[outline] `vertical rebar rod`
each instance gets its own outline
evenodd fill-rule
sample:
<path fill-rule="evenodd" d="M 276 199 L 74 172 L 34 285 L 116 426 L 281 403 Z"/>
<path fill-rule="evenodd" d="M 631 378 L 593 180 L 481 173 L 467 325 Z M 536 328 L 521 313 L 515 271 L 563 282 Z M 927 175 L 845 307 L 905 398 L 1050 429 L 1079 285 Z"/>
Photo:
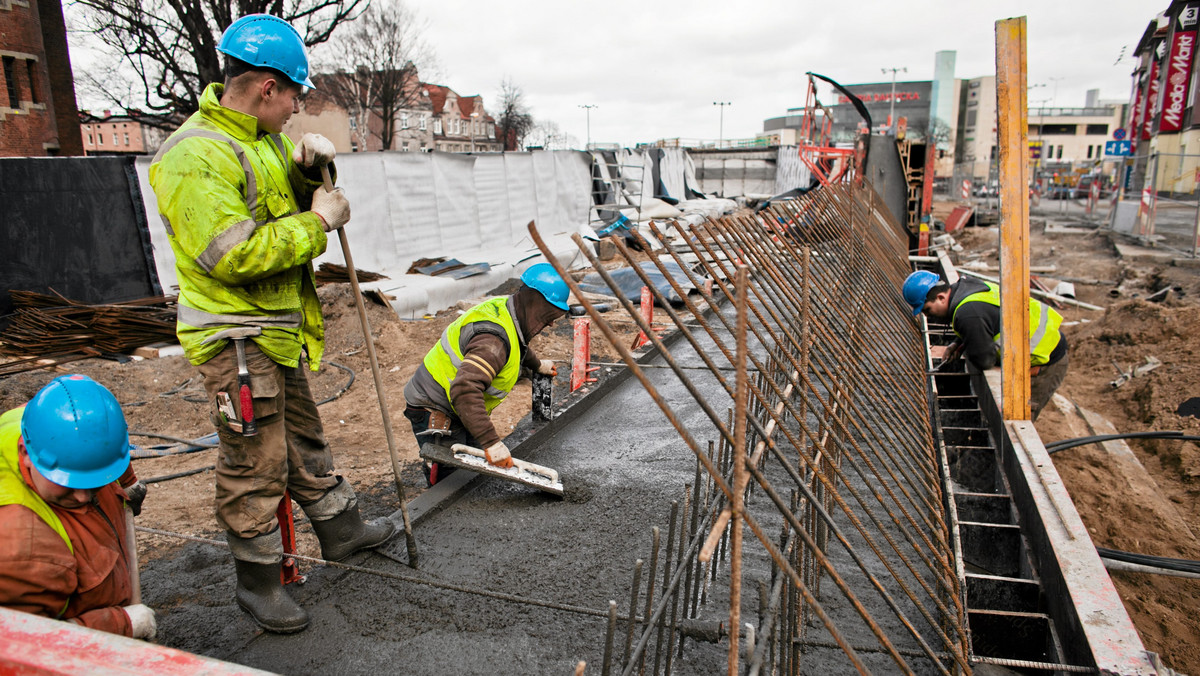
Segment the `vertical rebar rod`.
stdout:
<path fill-rule="evenodd" d="M 611 669 L 611 662 L 617 618 L 617 602 L 614 600 L 609 600 L 609 610 L 602 666 L 602 676 L 609 676 Z"/>
<path fill-rule="evenodd" d="M 747 344 L 746 339 L 748 320 L 747 304 L 748 272 L 744 266 L 739 266 L 736 279 L 737 302 L 736 306 L 737 326 L 736 390 L 733 416 L 734 433 L 732 458 L 734 475 L 731 528 L 729 640 L 728 669 L 729 676 L 737 676 L 739 659 L 740 611 L 742 576 L 742 523 L 745 506 L 745 492 L 749 479 L 746 468 L 746 449 L 745 444 L 747 427 L 748 375 L 746 369 Z"/>

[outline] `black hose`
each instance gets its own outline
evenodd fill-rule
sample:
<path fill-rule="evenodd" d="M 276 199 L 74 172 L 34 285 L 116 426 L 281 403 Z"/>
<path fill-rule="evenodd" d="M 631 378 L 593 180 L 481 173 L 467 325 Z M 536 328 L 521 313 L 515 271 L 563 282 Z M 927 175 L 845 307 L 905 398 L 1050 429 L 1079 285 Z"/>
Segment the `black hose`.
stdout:
<path fill-rule="evenodd" d="M 344 393 L 348 391 L 355 381 L 356 377 L 355 371 L 348 367 L 333 361 L 328 361 L 329 364 L 349 374 L 349 379 L 341 389 L 332 395 L 316 403 L 317 407 L 333 401 L 341 397 Z"/>
<path fill-rule="evenodd" d="M 140 480 L 145 484 L 150 484 L 162 482 L 184 477 L 215 469 L 215 465 L 211 465 L 199 468 L 167 475 L 159 476 Z"/>
<path fill-rule="evenodd" d="M 1200 561 L 1156 556 L 1097 547 L 1097 551 L 1102 558 L 1129 563 L 1188 573 L 1200 574 Z"/>
<path fill-rule="evenodd" d="M 1094 443 L 1098 443 L 1111 440 L 1133 438 L 1156 438 L 1187 441 L 1200 441 L 1200 436 L 1185 435 L 1180 431 L 1144 431 L 1118 434 L 1097 435 L 1063 440 L 1046 445 L 1046 450 L 1051 454 L 1074 447 Z"/>

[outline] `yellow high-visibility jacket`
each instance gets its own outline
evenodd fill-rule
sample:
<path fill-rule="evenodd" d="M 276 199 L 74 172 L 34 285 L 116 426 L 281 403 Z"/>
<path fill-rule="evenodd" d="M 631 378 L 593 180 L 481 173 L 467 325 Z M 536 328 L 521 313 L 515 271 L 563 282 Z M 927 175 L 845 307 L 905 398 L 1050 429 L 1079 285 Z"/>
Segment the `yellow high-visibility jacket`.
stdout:
<path fill-rule="evenodd" d="M 1052 308 L 1031 297 L 1029 303 L 1029 344 L 1031 366 L 1040 366 L 1046 364 L 1060 341 L 1061 335 L 1059 328 L 1063 320 L 1062 316 Z M 1001 305 L 999 286 L 985 281 L 988 290 L 969 295 L 955 306 L 952 316 L 952 325 L 960 308 L 971 302 L 982 302 L 997 307 Z M 998 350 L 1001 337 L 998 332 L 993 338 Z"/>
<path fill-rule="evenodd" d="M 283 366 L 298 367 L 301 348 L 306 349 L 312 370 L 318 369 L 324 346 L 324 325 L 311 261 L 326 250 L 327 240 L 319 215 L 301 209 L 322 181 L 304 175 L 291 158 L 293 143 L 283 134 L 258 135 L 257 118 L 219 105 L 224 86 L 214 82 L 203 91 L 199 109 L 160 148 L 148 173 L 176 260 L 179 288 L 177 334 L 190 362 L 199 365 L 223 350 L 226 340 L 203 345 L 204 339 L 221 330 L 239 325 L 262 326 L 262 334 L 254 339 L 262 351 Z"/>
<path fill-rule="evenodd" d="M 494 323 L 504 328 L 509 346 L 508 360 L 484 392 L 485 409 L 489 413 L 505 399 L 514 387 L 520 374 L 521 352 L 516 322 L 508 310 L 508 297 L 496 297 L 477 305 L 457 319 L 445 329 L 439 341 L 427 353 L 423 362 L 425 367 L 443 389 L 453 409 L 453 401 L 450 395 L 450 387 L 463 360 L 460 338 L 462 328 L 470 323 L 484 321 Z"/>

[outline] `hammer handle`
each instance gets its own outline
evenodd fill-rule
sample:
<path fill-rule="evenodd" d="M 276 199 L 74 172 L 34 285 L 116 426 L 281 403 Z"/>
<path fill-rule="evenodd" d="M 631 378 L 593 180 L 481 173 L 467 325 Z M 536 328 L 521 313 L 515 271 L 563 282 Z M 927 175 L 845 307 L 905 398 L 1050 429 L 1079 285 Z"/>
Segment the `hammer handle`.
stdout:
<path fill-rule="evenodd" d="M 238 379 L 240 406 L 242 421 L 242 432 L 243 436 L 255 436 L 257 433 L 257 429 L 253 410 L 252 397 L 249 374 L 239 374 Z"/>

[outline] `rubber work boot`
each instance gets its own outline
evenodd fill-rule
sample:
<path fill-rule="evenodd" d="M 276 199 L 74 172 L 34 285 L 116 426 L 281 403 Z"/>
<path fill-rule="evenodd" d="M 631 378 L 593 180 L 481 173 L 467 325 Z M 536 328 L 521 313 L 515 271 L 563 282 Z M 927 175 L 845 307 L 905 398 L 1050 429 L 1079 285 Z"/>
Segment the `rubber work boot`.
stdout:
<path fill-rule="evenodd" d="M 251 539 L 243 539 L 227 534 L 234 557 L 237 580 L 235 598 L 239 606 L 251 615 L 255 622 L 267 631 L 284 634 L 297 632 L 307 628 L 309 620 L 307 612 L 292 599 L 281 583 L 282 542 L 280 534 L 278 530 Z"/>
<path fill-rule="evenodd" d="M 397 531 L 394 524 L 388 517 L 381 517 L 364 522 L 359 511 L 356 498 L 348 483 L 343 480 L 318 501 L 302 507 L 311 520 L 312 527 L 321 545 L 323 558 L 330 561 L 339 561 L 360 550 L 375 547 L 387 541 Z"/>

